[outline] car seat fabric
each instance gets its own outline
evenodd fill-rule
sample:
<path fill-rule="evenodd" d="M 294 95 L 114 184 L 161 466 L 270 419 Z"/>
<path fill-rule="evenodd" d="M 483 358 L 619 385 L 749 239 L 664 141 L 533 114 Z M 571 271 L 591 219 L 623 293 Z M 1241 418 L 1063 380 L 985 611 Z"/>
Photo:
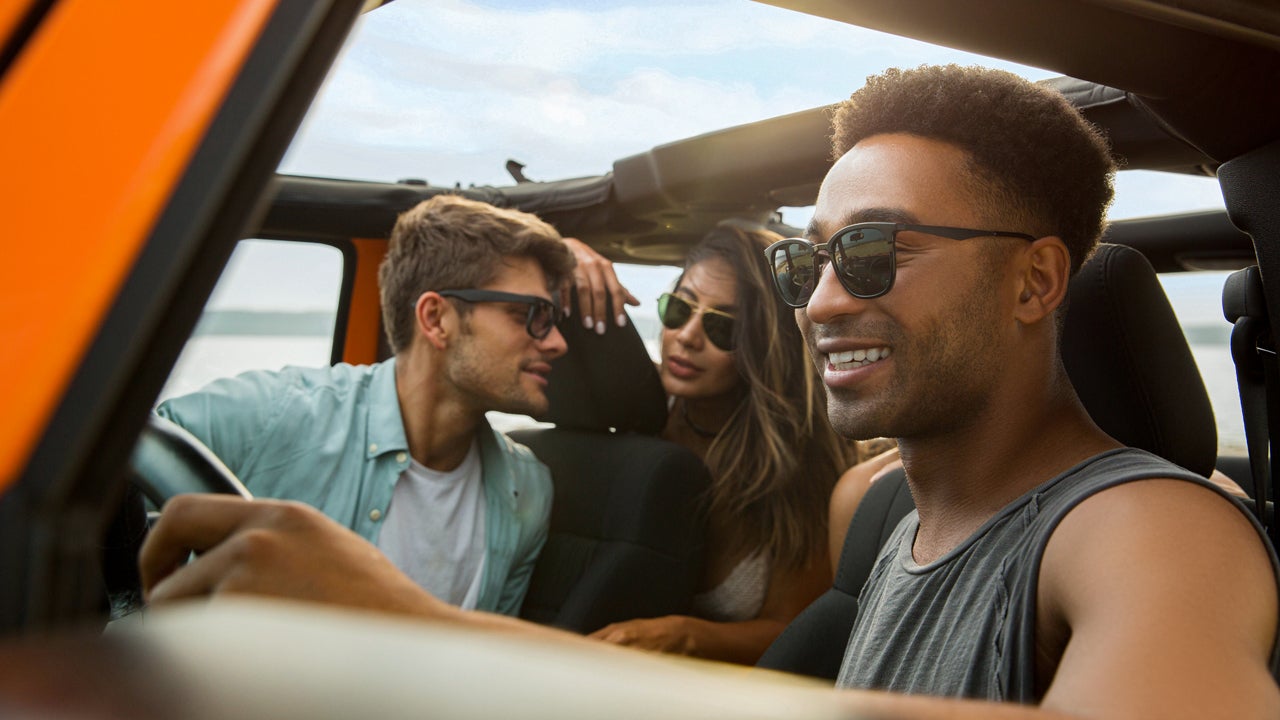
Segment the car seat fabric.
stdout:
<path fill-rule="evenodd" d="M 1083 404 L 1100 427 L 1122 443 L 1150 451 L 1205 477 L 1215 468 L 1217 431 L 1212 408 L 1186 339 L 1152 267 L 1143 255 L 1128 246 L 1101 244 L 1072 280 L 1062 339 L 1063 362 Z M 900 519 L 914 508 L 902 469 L 879 478 L 868 490 L 850 522 L 833 586 L 800 614 L 762 656 L 757 666 L 835 680 L 858 609 L 858 597 L 881 546 Z"/>
<path fill-rule="evenodd" d="M 1185 337 L 1154 270 L 1142 254 L 1126 246 L 1102 244 L 1071 282 L 1067 317 L 1062 336 L 1062 351 L 1065 367 L 1084 406 L 1103 430 L 1126 445 L 1142 448 L 1206 477 L 1213 471 L 1217 454 L 1217 428 L 1208 394 Z"/>
<path fill-rule="evenodd" d="M 525 619 L 585 633 L 619 620 L 687 612 L 702 571 L 702 530 L 697 511 L 698 501 L 710 478 L 705 467 L 695 454 L 660 438 L 635 434 L 609 435 L 592 431 L 547 429 L 518 431 L 511 434 L 550 465 L 555 491 L 549 537 L 537 563 L 521 613 Z"/>
<path fill-rule="evenodd" d="M 1274 506 L 1274 477 L 1270 458 L 1273 453 L 1270 428 L 1280 427 L 1280 374 L 1274 352 L 1268 353 L 1261 350 L 1275 345 L 1270 340 L 1270 321 L 1259 267 L 1254 265 L 1231 274 L 1223 287 L 1223 310 L 1225 318 L 1232 323 L 1231 348 L 1237 375 L 1237 384 L 1243 415 L 1247 452 L 1249 485 L 1246 489 L 1253 503 L 1251 508 L 1268 532 L 1273 546 L 1280 546 L 1280 527 L 1275 523 Z"/>
<path fill-rule="evenodd" d="M 511 438 L 529 447 L 550 469 L 555 490 L 548 541 L 540 554 L 520 616 L 527 619 L 583 633 L 623 620 L 687 612 L 701 577 L 705 540 L 699 502 L 710 484 L 709 471 L 697 456 L 685 448 L 655 436 L 666 422 L 666 398 L 657 372 L 633 323 L 598 335 L 583 328 L 576 310 L 558 326 L 568 342 L 569 352 L 552 363 L 548 393 L 551 406 L 546 417 L 555 427 L 510 431 Z"/>
<path fill-rule="evenodd" d="M 552 362 L 552 370 L 547 391 L 549 410 L 541 420 L 554 424 L 558 428 L 627 432 L 655 435 L 665 427 L 667 415 L 666 397 L 657 371 L 634 324 L 629 320 L 624 328 L 612 326 L 602 335 L 584 328 L 581 322 L 575 293 L 571 301 L 571 314 L 557 325 L 569 345 L 566 354 Z M 614 317 L 611 308 L 607 317 Z"/>
<path fill-rule="evenodd" d="M 835 680 L 858 609 L 858 597 L 876 559 L 876 552 L 893 532 L 899 520 L 915 508 L 904 476 L 901 472 L 879 479 L 867 490 L 850 522 L 832 588 L 820 596 L 793 621 L 758 660 L 757 666 Z M 869 548 L 873 551 L 857 551 Z"/>

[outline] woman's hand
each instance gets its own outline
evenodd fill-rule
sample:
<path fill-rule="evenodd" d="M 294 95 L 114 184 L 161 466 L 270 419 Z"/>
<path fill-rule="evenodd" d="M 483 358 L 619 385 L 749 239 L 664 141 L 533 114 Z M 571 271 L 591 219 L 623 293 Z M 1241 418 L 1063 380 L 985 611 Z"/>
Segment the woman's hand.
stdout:
<path fill-rule="evenodd" d="M 640 302 L 620 282 L 613 267 L 613 263 L 579 240 L 572 238 L 563 239 L 574 255 L 577 263 L 573 273 L 573 281 L 578 293 L 580 313 L 584 327 L 595 330 L 599 334 L 603 334 L 607 326 L 605 319 L 609 307 L 607 303 L 610 298 L 616 315 L 613 319 L 620 328 L 626 325 L 625 305 L 639 306 Z M 562 306 L 567 316 L 570 306 L 568 294 L 570 290 L 567 286 L 562 292 Z"/>
<path fill-rule="evenodd" d="M 696 655 L 688 625 L 691 619 L 683 616 L 666 616 L 665 617 L 631 620 L 611 624 L 593 633 L 589 637 L 611 643 L 638 649 L 685 655 Z"/>

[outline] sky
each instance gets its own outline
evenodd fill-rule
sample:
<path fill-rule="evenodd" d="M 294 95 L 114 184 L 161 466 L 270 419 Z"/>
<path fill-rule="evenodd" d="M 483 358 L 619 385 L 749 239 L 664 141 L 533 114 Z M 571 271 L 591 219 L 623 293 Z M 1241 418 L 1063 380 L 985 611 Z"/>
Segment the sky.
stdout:
<path fill-rule="evenodd" d="M 283 173 L 387 181 L 418 177 L 436 185 L 512 184 L 504 165 L 509 158 L 524 163 L 526 176 L 538 181 L 604 174 L 617 159 L 685 137 L 840 101 L 867 77 L 888 67 L 948 62 L 1001 67 L 1037 80 L 1055 73 L 955 51 L 746 0 L 480 0 L 398 0 L 361 17 L 279 168 Z M 291 258 L 281 247 L 263 245 L 240 253 L 241 274 L 228 279 L 211 300 L 211 307 L 258 305 L 303 310 L 332 303 L 328 281 L 300 287 L 279 284 L 277 266 L 316 262 L 316 276 L 330 277 L 332 259 Z M 1112 218 L 1223 206 L 1214 180 L 1144 172 L 1120 174 Z M 626 268 L 626 280 L 637 294 L 650 299 L 669 287 L 673 271 Z M 803 226 L 809 218 L 803 210 L 787 212 L 786 221 Z"/>
<path fill-rule="evenodd" d="M 862 84 L 866 76 L 890 67 L 946 62 L 975 63 L 1008 69 L 1035 80 L 1055 73 L 956 51 L 745 0 L 537 1 L 397 0 L 362 17 L 281 166 L 282 172 L 391 181 L 413 177 L 439 184 L 511 184 L 504 163 L 511 158 L 524 163 L 530 179 L 558 179 L 607 173 L 615 160 L 673 140 L 839 101 Z M 1211 179 L 1167 178 L 1147 191 L 1157 173 L 1142 173 L 1145 178 L 1125 178 L 1113 216 L 1127 217 L 1195 205 L 1222 206 L 1219 191 Z"/>

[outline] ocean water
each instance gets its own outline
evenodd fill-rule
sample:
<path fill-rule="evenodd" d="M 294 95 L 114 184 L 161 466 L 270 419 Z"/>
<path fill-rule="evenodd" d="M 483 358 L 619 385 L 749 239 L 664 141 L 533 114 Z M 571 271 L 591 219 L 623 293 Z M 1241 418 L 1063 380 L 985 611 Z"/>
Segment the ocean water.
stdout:
<path fill-rule="evenodd" d="M 286 365 L 319 366 L 329 363 L 331 340 L 327 337 L 276 337 L 275 336 L 214 335 L 195 335 L 188 343 L 158 400 L 194 391 L 212 380 L 252 369 L 278 369 Z M 1204 379 L 1217 418 L 1219 438 L 1219 455 L 1247 454 L 1234 370 L 1227 343 L 1215 342 L 1191 344 L 1193 355 Z M 490 420 L 499 430 L 506 430 L 539 425 L 529 417 L 490 413 Z M 637 323 L 651 356 L 656 357 L 658 328 L 655 320 L 638 319 Z"/>
<path fill-rule="evenodd" d="M 331 336 L 305 336 L 283 337 L 278 336 L 209 334 L 193 336 L 186 345 L 158 398 L 157 403 L 167 398 L 190 393 L 219 378 L 232 376 L 248 370 L 259 369 L 277 370 L 287 365 L 320 366 L 329 364 L 332 342 Z"/>
<path fill-rule="evenodd" d="M 1219 438 L 1218 455 L 1248 455 L 1245 441 L 1243 418 L 1236 381 L 1235 366 L 1230 356 L 1229 346 L 1225 344 L 1192 345 L 1192 353 L 1199 368 L 1214 410 Z"/>

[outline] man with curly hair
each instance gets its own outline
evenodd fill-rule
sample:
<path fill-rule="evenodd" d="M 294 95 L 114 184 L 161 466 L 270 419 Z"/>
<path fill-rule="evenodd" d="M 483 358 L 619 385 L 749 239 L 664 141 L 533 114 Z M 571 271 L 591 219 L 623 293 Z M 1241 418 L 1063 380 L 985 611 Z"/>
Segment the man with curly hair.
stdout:
<path fill-rule="evenodd" d="M 834 163 L 821 187 L 807 235 L 777 267 L 782 296 L 791 303 L 827 389 L 831 422 L 847 438 L 896 437 L 918 514 L 907 515 L 887 542 L 860 596 L 860 609 L 838 680 L 839 686 L 954 698 L 1012 701 L 1085 717 L 1276 717 L 1280 712 L 1278 686 L 1276 557 L 1244 510 L 1203 479 L 1155 456 L 1123 446 L 1096 426 L 1075 394 L 1057 349 L 1069 280 L 1094 249 L 1103 229 L 1115 169 L 1105 141 L 1057 92 L 1000 70 L 948 66 L 889 71 L 872 79 L 834 112 Z M 967 709 L 941 700 L 912 698 L 915 710 L 958 713 Z M 994 707 L 968 706 L 976 716 L 996 712 Z"/>

